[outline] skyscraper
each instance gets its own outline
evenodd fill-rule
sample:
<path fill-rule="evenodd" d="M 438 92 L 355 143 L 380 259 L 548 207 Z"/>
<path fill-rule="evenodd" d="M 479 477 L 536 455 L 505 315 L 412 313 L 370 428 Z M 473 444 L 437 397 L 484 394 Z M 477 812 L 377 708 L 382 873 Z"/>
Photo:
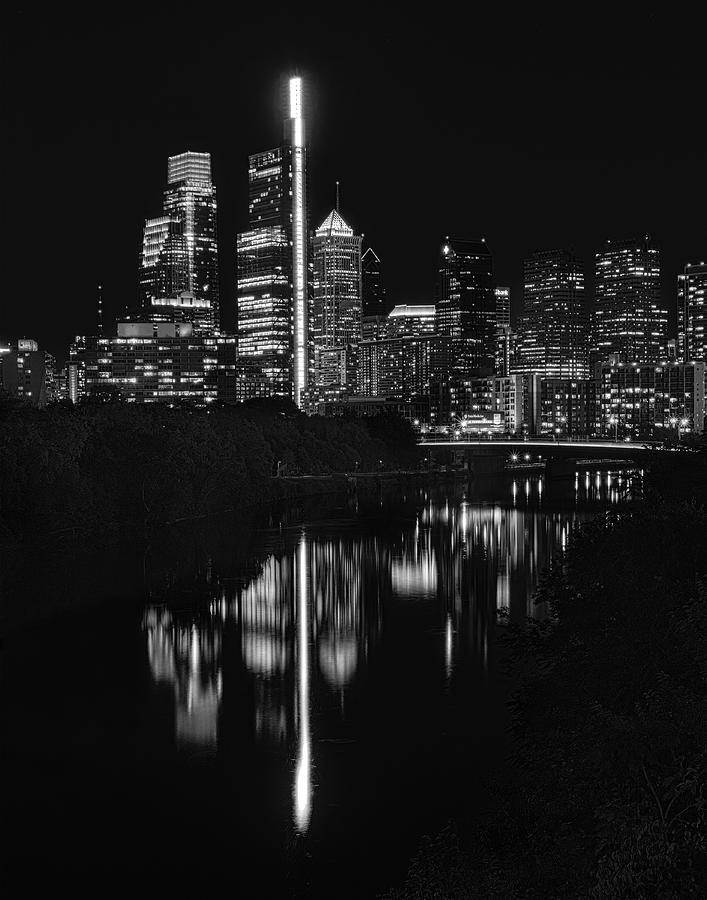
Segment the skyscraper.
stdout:
<path fill-rule="evenodd" d="M 290 78 L 288 117 L 285 121 L 285 139 L 282 147 L 249 156 L 249 230 L 237 236 L 238 270 L 238 316 L 237 329 L 240 355 L 258 357 L 266 375 L 272 379 L 276 395 L 291 397 L 299 406 L 308 380 L 310 364 L 308 310 L 309 299 L 306 149 L 301 77 Z"/>
<path fill-rule="evenodd" d="M 370 246 L 364 253 L 361 261 L 362 277 L 363 316 L 379 316 L 384 315 L 388 312 L 380 258 Z"/>
<path fill-rule="evenodd" d="M 215 188 L 211 181 L 210 154 L 187 152 L 168 159 L 168 186 L 165 192 L 163 215 L 145 221 L 140 259 L 137 305 L 128 304 L 126 319 L 147 322 L 174 322 L 191 321 L 198 334 L 213 334 L 219 327 L 219 291 Z"/>
<path fill-rule="evenodd" d="M 502 376 L 508 376 L 510 372 L 510 367 L 515 345 L 515 336 L 511 328 L 511 309 L 510 288 L 497 286 L 494 290 L 495 310 L 495 342 L 494 346 L 495 356 L 495 374 Z"/>
<path fill-rule="evenodd" d="M 439 299 L 437 306 L 437 326 L 439 333 L 467 339 L 470 343 L 472 359 L 476 366 L 492 366 L 495 353 L 495 302 L 493 286 L 493 270 L 491 254 L 484 239 L 472 241 L 448 238 L 444 241 L 441 249 Z"/>
<path fill-rule="evenodd" d="M 186 290 L 192 293 L 197 301 L 208 301 L 211 309 L 212 329 L 217 330 L 220 326 L 216 191 L 211 179 L 211 164 L 210 153 L 187 152 L 168 158 L 168 185 L 164 197 L 164 214 L 182 223 L 187 255 Z"/>
<path fill-rule="evenodd" d="M 667 332 L 667 311 L 660 300 L 660 254 L 647 234 L 642 240 L 606 241 L 603 247 L 596 255 L 595 304 L 592 343 L 592 350 L 598 360 L 605 361 L 611 356 L 618 355 L 623 362 L 656 363 L 666 354 Z"/>
<path fill-rule="evenodd" d="M 148 309 L 153 299 L 168 297 L 188 289 L 188 250 L 182 221 L 169 215 L 145 220 L 145 224 L 139 274 L 139 308 Z"/>
<path fill-rule="evenodd" d="M 524 311 L 520 321 L 515 371 L 523 373 L 536 372 L 548 377 L 563 378 L 586 378 L 589 373 L 588 345 L 589 341 L 589 322 L 584 299 L 584 277 L 582 264 L 570 250 L 555 250 L 534 253 L 524 261 Z"/>
<path fill-rule="evenodd" d="M 678 354 L 680 359 L 686 362 L 700 360 L 707 360 L 707 333 L 705 329 L 707 306 L 707 264 L 701 262 L 697 264 L 686 264 L 683 273 L 678 275 L 678 307 L 677 311 L 678 331 Z"/>
<path fill-rule="evenodd" d="M 357 236 L 335 208 L 316 230 L 313 240 L 313 266 L 314 272 L 311 334 L 315 347 L 335 347 L 358 342 L 361 338 L 362 303 L 361 292 L 361 236 Z"/>
<path fill-rule="evenodd" d="M 494 287 L 495 313 L 495 327 L 500 328 L 510 326 L 511 322 L 510 288 L 506 287 Z"/>

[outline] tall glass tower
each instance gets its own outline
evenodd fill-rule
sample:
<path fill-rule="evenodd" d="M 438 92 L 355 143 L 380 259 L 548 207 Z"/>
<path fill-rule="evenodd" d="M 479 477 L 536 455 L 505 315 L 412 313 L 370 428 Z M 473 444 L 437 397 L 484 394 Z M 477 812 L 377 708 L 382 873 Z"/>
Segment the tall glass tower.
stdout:
<path fill-rule="evenodd" d="M 168 216 L 162 216 L 157 218 L 147 219 L 145 223 L 139 273 L 139 308 L 145 310 L 149 309 L 154 300 L 169 297 L 188 289 L 188 248 L 182 220 Z"/>
<path fill-rule="evenodd" d="M 680 359 L 686 362 L 702 360 L 707 361 L 707 263 L 701 262 L 697 264 L 686 264 L 683 273 L 678 275 L 678 306 L 677 310 L 678 332 L 678 350 Z"/>
<path fill-rule="evenodd" d="M 216 331 L 220 327 L 216 192 L 211 177 L 211 162 L 210 153 L 187 152 L 168 158 L 168 185 L 164 197 L 164 211 L 166 215 L 181 221 L 187 248 L 187 277 L 186 290 L 192 293 L 197 301 L 210 303 L 212 327 Z"/>
<path fill-rule="evenodd" d="M 332 347 L 355 343 L 361 340 L 362 305 L 361 288 L 361 251 L 362 237 L 355 234 L 336 209 L 331 211 L 316 231 L 313 240 L 313 263 L 314 275 L 311 332 L 314 345 L 320 347 Z"/>
<path fill-rule="evenodd" d="M 584 300 L 584 276 L 582 264 L 570 250 L 555 250 L 534 253 L 524 261 L 524 311 L 520 322 L 517 351 L 518 359 L 515 371 L 521 373 L 539 373 L 545 377 L 568 378 L 586 378 L 589 373 L 588 345 L 589 341 L 589 322 Z"/>
<path fill-rule="evenodd" d="M 492 257 L 485 240 L 468 240 L 452 239 L 448 237 L 442 244 L 440 266 L 440 295 L 437 305 L 437 326 L 439 333 L 467 339 L 471 346 L 472 356 L 477 366 L 492 366 L 495 355 L 495 329 L 496 305 L 494 293 Z"/>
<path fill-rule="evenodd" d="M 266 375 L 272 380 L 275 394 L 291 397 L 297 405 L 301 405 L 310 370 L 308 233 L 306 148 L 301 77 L 296 77 L 289 80 L 288 116 L 285 120 L 285 138 L 282 147 L 249 156 L 249 229 L 237 236 L 238 280 L 238 307 L 237 326 L 239 354 L 258 358 Z"/>
<path fill-rule="evenodd" d="M 385 315 L 390 311 L 386 303 L 381 261 L 373 249 L 368 247 L 361 258 L 363 316 L 380 316 Z"/>
<path fill-rule="evenodd" d="M 593 352 L 598 360 L 605 361 L 612 355 L 618 355 L 622 362 L 655 363 L 665 356 L 667 348 L 667 312 L 660 299 L 660 254 L 648 235 L 641 239 L 618 241 L 606 241 L 602 249 L 596 253 L 595 304 L 593 330 Z"/>

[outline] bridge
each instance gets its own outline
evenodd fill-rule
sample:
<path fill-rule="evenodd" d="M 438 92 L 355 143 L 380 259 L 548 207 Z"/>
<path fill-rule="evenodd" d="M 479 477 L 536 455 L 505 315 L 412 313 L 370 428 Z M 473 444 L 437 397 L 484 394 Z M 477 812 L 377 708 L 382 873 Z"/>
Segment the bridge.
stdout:
<path fill-rule="evenodd" d="M 477 474 L 501 472 L 511 463 L 544 462 L 548 476 L 557 477 L 573 473 L 576 460 L 615 460 L 638 462 L 649 454 L 664 447 L 662 442 L 594 440 L 555 440 L 531 439 L 527 440 L 497 439 L 476 440 L 461 438 L 455 439 L 426 437 L 418 441 L 418 446 L 434 454 L 446 452 L 452 463 L 467 468 Z"/>

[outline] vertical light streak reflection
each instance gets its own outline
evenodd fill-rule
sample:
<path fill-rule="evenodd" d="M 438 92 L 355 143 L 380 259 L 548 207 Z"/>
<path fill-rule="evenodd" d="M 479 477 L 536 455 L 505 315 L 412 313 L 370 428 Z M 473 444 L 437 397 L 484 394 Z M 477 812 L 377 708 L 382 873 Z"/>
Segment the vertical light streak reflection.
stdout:
<path fill-rule="evenodd" d="M 451 678 L 453 663 L 453 627 L 451 614 L 448 614 L 446 623 L 445 644 L 445 662 L 446 676 L 448 680 Z"/>
<path fill-rule="evenodd" d="M 308 580 L 307 557 L 307 538 L 303 533 L 297 550 L 296 567 L 296 611 L 297 619 L 296 644 L 297 680 L 298 742 L 294 789 L 294 817 L 297 831 L 304 834 L 308 829 L 311 813 L 312 782 L 311 777 L 310 690 L 309 628 Z"/>

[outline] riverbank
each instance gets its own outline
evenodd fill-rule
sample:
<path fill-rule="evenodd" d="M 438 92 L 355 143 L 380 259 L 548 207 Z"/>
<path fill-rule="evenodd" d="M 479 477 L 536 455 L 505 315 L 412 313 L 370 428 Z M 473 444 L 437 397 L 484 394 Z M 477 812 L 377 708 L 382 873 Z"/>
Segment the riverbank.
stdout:
<path fill-rule="evenodd" d="M 286 483 L 271 476 L 333 476 L 355 471 L 378 472 L 417 468 L 418 454 L 414 433 L 408 422 L 392 415 L 360 419 L 308 417 L 283 402 L 202 409 L 156 404 L 91 403 L 76 407 L 58 405 L 41 410 L 7 402 L 0 409 L 0 535 L 7 544 L 67 530 L 92 535 L 125 527 L 149 534 L 153 529 L 178 519 L 219 513 L 282 499 L 287 492 Z"/>
<path fill-rule="evenodd" d="M 655 458 L 646 482 L 646 498 L 629 512 L 608 511 L 574 537 L 565 558 L 545 575 L 535 599 L 551 608 L 552 620 L 524 627 L 503 629 L 511 679 L 516 685 L 511 698 L 513 752 L 489 774 L 484 805 L 474 804 L 438 835 L 426 839 L 413 859 L 404 885 L 383 895 L 390 900 L 434 896 L 449 898 L 488 897 L 701 897 L 707 893 L 707 818 L 704 798 L 707 785 L 707 539 L 707 474 L 704 458 L 679 459 L 675 454 Z"/>

